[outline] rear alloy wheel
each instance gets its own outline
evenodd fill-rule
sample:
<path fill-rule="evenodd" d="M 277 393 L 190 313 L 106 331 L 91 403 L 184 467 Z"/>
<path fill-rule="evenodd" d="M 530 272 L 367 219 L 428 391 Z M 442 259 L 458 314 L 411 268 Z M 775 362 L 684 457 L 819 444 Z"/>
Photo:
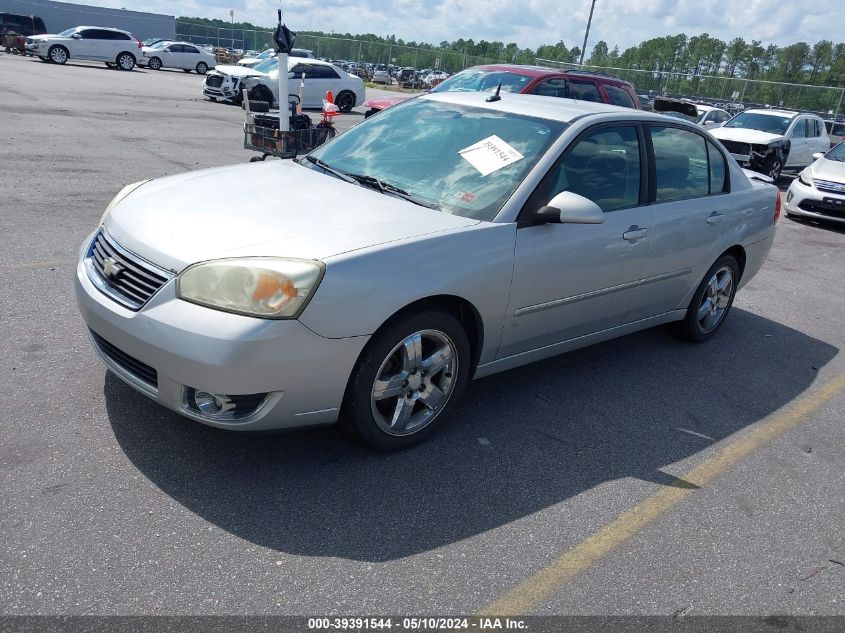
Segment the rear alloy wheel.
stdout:
<path fill-rule="evenodd" d="M 739 280 L 739 267 L 734 256 L 726 255 L 719 258 L 707 273 L 692 298 L 684 320 L 678 324 L 679 332 L 683 337 L 693 342 L 704 342 L 713 336 L 723 324 L 732 306 Z"/>
<path fill-rule="evenodd" d="M 126 71 L 130 71 L 134 69 L 136 62 L 134 56 L 129 53 L 125 52 L 120 54 L 119 54 L 116 60 L 117 67 L 121 70 Z"/>
<path fill-rule="evenodd" d="M 452 315 L 444 312 L 424 312 L 410 316 L 387 327 L 375 336 L 362 354 L 350 379 L 342 414 L 342 423 L 358 437 L 372 447 L 382 450 L 400 450 L 419 442 L 430 434 L 459 400 L 470 375 L 470 350 L 467 335 L 461 323 Z"/>
<path fill-rule="evenodd" d="M 55 45 L 49 49 L 48 54 L 49 58 L 52 63 L 60 64 L 65 64 L 69 57 L 67 49 L 62 46 Z"/>
<path fill-rule="evenodd" d="M 154 70 L 160 70 L 162 66 L 161 60 L 157 57 L 152 57 L 147 64 L 148 68 Z"/>
<path fill-rule="evenodd" d="M 196 65 L 195 69 L 197 73 L 201 75 L 205 75 L 208 70 L 208 65 L 204 62 L 200 62 Z"/>
<path fill-rule="evenodd" d="M 356 102 L 356 98 L 354 93 L 347 91 L 342 91 L 335 99 L 335 104 L 341 112 L 346 113 L 350 112 L 354 107 Z"/>

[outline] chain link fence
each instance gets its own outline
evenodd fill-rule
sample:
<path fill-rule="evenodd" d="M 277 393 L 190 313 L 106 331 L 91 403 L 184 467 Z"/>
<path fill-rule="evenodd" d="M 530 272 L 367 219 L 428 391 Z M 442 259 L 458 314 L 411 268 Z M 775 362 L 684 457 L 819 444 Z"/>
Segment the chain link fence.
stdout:
<path fill-rule="evenodd" d="M 538 64 L 552 68 L 565 69 L 575 69 L 614 75 L 631 82 L 640 94 L 655 94 L 724 103 L 741 103 L 747 106 L 767 106 L 814 112 L 823 116 L 838 115 L 843 112 L 845 88 L 755 80 L 725 76 L 709 76 L 672 72 L 659 72 L 627 68 L 603 67 L 573 64 L 542 59 L 537 59 Z"/>
<path fill-rule="evenodd" d="M 699 76 L 674 72 L 658 72 L 633 68 L 620 68 L 580 65 L 537 58 L 536 64 L 559 69 L 577 69 L 614 75 L 631 82 L 640 94 L 657 94 L 725 103 L 741 103 L 746 106 L 771 106 L 815 112 L 823 116 L 842 114 L 845 106 L 845 88 L 774 82 L 723 76 Z M 501 63 L 505 60 L 471 56 L 449 50 L 403 46 L 355 39 L 298 34 L 295 47 L 312 50 L 317 58 L 376 64 L 391 64 L 402 67 L 438 70 L 453 73 L 475 65 Z M 272 47 L 272 30 L 247 30 L 211 27 L 178 21 L 176 27 L 177 38 L 199 44 L 245 50 L 263 50 Z"/>

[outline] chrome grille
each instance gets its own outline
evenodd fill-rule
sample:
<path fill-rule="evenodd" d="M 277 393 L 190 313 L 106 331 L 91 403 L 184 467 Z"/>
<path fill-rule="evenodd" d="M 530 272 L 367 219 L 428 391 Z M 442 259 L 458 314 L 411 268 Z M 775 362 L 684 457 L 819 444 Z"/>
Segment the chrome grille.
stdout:
<path fill-rule="evenodd" d="M 223 82 L 223 77 L 220 75 L 208 75 L 206 79 L 206 84 L 208 87 L 212 87 L 216 88 L 221 86 Z"/>
<path fill-rule="evenodd" d="M 92 280 L 99 289 L 121 304 L 134 310 L 140 309 L 168 280 L 172 278 L 172 274 L 156 266 L 121 247 L 102 230 L 93 239 L 86 258 L 86 267 Z"/>
<path fill-rule="evenodd" d="M 841 183 L 830 181 L 815 179 L 813 180 L 815 187 L 821 191 L 825 191 L 842 195 L 845 195 L 845 183 Z"/>

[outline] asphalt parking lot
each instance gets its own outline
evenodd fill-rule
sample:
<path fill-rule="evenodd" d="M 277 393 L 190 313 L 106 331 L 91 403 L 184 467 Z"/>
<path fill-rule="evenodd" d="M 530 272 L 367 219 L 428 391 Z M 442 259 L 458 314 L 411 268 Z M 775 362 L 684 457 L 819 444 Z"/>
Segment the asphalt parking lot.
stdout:
<path fill-rule="evenodd" d="M 199 76 L 175 71 L 115 71 L 96 64 L 70 62 L 62 67 L 0 53 L 0 276 L 0 395 L 0 614 L 467 614 L 485 610 L 542 614 L 845 614 L 845 253 L 845 229 L 781 219 L 774 248 L 762 272 L 740 292 L 729 320 L 714 341 L 696 346 L 678 341 L 661 327 L 474 382 L 449 427 L 422 446 L 397 454 L 383 455 L 351 443 L 332 428 L 276 435 L 238 435 L 206 428 L 166 411 L 107 374 L 91 348 L 73 296 L 72 281 L 79 246 L 121 186 L 141 179 L 249 160 L 241 135 L 242 110 L 202 99 Z M 360 121 L 361 108 L 340 118 L 340 128 Z M 250 200 L 231 199 L 233 215 Z"/>

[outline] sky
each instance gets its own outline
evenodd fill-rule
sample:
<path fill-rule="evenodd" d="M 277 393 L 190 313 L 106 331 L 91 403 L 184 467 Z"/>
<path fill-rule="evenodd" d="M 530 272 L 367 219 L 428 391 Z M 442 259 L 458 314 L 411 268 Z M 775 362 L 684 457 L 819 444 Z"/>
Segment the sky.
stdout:
<path fill-rule="evenodd" d="M 284 0 L 283 7 L 286 24 L 293 30 L 315 30 L 384 35 L 395 34 L 398 38 L 433 43 L 463 39 L 515 42 L 522 48 L 554 43 L 563 40 L 568 47 L 581 46 L 592 0 L 327 0 Z M 600 40 L 625 48 L 650 38 L 681 33 L 692 35 L 706 33 L 727 41 L 739 36 L 781 46 L 803 41 L 812 44 L 822 39 L 845 41 L 841 19 L 845 0 L 741 0 L 737 2 L 710 2 L 699 0 L 597 0 L 587 50 Z M 242 20 L 270 27 L 274 22 L 280 0 L 89 0 L 89 4 L 143 11 L 229 20 L 229 10 L 234 10 L 236 21 Z M 66 0 L 80 5 L 86 1 Z"/>

